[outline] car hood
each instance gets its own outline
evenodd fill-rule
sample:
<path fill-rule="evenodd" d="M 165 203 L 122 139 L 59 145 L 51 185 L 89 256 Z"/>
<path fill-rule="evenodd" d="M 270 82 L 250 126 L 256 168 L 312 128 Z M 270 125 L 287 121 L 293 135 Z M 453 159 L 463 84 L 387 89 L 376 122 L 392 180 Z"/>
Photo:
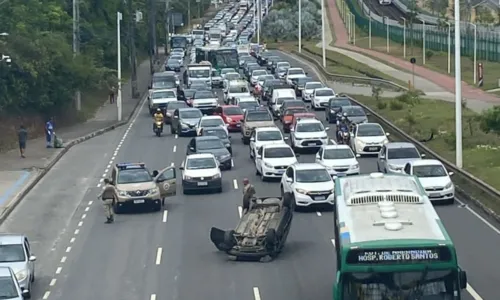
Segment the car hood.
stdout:
<path fill-rule="evenodd" d="M 387 138 L 386 136 L 369 136 L 363 137 L 365 136 L 359 137 L 360 136 L 356 137 L 356 140 L 360 141 L 366 144 L 372 143 L 375 144 L 379 144 L 384 142 Z"/>
<path fill-rule="evenodd" d="M 12 272 L 17 273 L 23 270 L 27 270 L 28 269 L 27 262 L 6 262 L 4 263 L 0 263 L 0 267 L 9 267 L 14 271 Z"/>
<path fill-rule="evenodd" d="M 316 96 L 315 99 L 316 100 L 324 102 L 328 102 L 333 96 Z"/>
<path fill-rule="evenodd" d="M 332 190 L 334 189 L 334 185 L 333 180 L 332 181 L 324 182 L 304 183 L 296 182 L 295 184 L 295 188 L 303 189 L 307 191 L 310 191 L 315 192 Z"/>
<path fill-rule="evenodd" d="M 352 117 L 349 117 L 349 120 L 353 123 L 359 124 L 360 123 L 364 123 L 368 121 L 367 117 L 365 116 L 356 116 Z"/>
<path fill-rule="evenodd" d="M 292 79 L 298 78 L 302 78 L 307 76 L 303 74 L 296 74 L 294 75 L 289 75 L 288 78 L 290 79 L 294 78 Z"/>
<path fill-rule="evenodd" d="M 324 131 L 322 132 L 304 132 L 306 133 L 296 132 L 294 133 L 295 137 L 296 138 L 300 138 L 315 139 L 326 138 L 327 136 L 327 135 Z"/>
<path fill-rule="evenodd" d="M 245 93 L 228 93 L 228 98 L 232 98 L 233 97 L 237 98 L 240 97 L 249 96 L 251 95 L 247 92 L 243 92 Z"/>
<path fill-rule="evenodd" d="M 355 158 L 351 158 L 349 159 L 326 159 L 322 161 L 322 164 L 328 167 L 346 167 L 346 168 L 351 166 L 357 164 L 357 160 Z"/>
<path fill-rule="evenodd" d="M 221 148 L 219 149 L 200 150 L 197 150 L 197 153 L 210 153 L 214 155 L 217 159 L 219 159 L 223 156 L 228 155 L 230 154 L 228 150 L 225 148 Z"/>
<path fill-rule="evenodd" d="M 195 177 L 210 177 L 220 173 L 220 171 L 218 168 L 214 168 L 213 169 L 209 169 L 189 170 L 184 169 L 183 174 L 184 176 Z"/>
<path fill-rule="evenodd" d="M 178 101 L 177 100 L 176 98 L 158 98 L 156 99 L 152 99 L 152 103 L 155 104 L 163 104 L 174 101 Z"/>
<path fill-rule="evenodd" d="M 259 141 L 255 142 L 255 146 L 257 149 L 265 145 L 272 145 L 281 144 L 285 144 L 285 141 L 283 140 L 278 140 L 276 141 Z"/>
<path fill-rule="evenodd" d="M 264 162 L 267 163 L 272 166 L 289 166 L 293 164 L 297 163 L 297 161 L 296 157 L 285 157 L 287 158 L 282 157 L 280 158 L 266 158 L 265 157 Z"/>
<path fill-rule="evenodd" d="M 187 124 L 191 126 L 197 126 L 195 125 L 199 122 L 200 118 L 190 118 L 186 119 L 181 119 L 181 121 L 182 123 Z"/>
<path fill-rule="evenodd" d="M 443 176 L 441 177 L 420 177 L 418 178 L 421 184 L 424 188 L 430 188 L 434 187 L 438 188 L 442 188 L 444 187 L 451 182 L 450 178 L 447 176 Z"/>
<path fill-rule="evenodd" d="M 397 166 L 402 168 L 403 167 L 407 164 L 406 163 L 422 159 L 420 158 L 406 158 L 402 159 L 388 159 L 387 162 L 389 164 Z"/>
<path fill-rule="evenodd" d="M 127 191 L 133 191 L 151 189 L 155 188 L 158 186 L 152 181 L 150 182 L 145 182 L 129 184 L 117 184 L 116 187 L 118 190 Z"/>
<path fill-rule="evenodd" d="M 214 102 L 217 102 L 218 99 L 216 98 L 208 98 L 204 99 L 193 99 L 193 102 L 196 103 L 210 103 L 210 104 Z"/>
<path fill-rule="evenodd" d="M 314 91 L 314 89 L 304 89 L 304 93 L 308 94 L 312 94 Z"/>
<path fill-rule="evenodd" d="M 248 122 L 246 123 L 246 127 L 251 128 L 266 127 L 275 126 L 274 121 L 258 121 L 254 122 Z"/>

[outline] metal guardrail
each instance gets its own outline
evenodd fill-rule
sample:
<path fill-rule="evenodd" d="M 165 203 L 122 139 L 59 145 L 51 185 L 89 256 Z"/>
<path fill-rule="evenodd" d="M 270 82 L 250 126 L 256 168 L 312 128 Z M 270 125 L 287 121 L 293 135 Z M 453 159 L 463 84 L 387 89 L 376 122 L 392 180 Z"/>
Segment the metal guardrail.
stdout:
<path fill-rule="evenodd" d="M 474 204 L 488 215 L 500 223 L 500 215 L 496 211 L 500 212 L 500 192 L 494 188 L 468 172 L 458 168 L 452 163 L 448 161 L 437 153 L 429 148 L 423 143 L 415 139 L 403 131 L 386 119 L 378 114 L 372 109 L 346 94 L 354 102 L 370 113 L 372 118 L 391 133 L 391 137 L 397 140 L 402 140 L 411 142 L 416 145 L 421 153 L 425 153 L 427 157 L 436 159 L 442 162 L 448 170 L 454 172 L 453 179 L 456 189 L 456 193 L 461 200 L 465 200 Z M 319 72 L 324 79 L 338 78 L 339 74 L 333 74 L 324 69 L 319 61 L 309 56 L 295 52 L 293 54 L 310 62 L 313 63 L 312 68 Z"/>
<path fill-rule="evenodd" d="M 388 80 L 376 78 L 364 77 L 357 76 L 328 73 L 329 79 L 332 81 L 347 83 L 346 82 L 355 84 L 358 83 L 365 85 L 374 86 L 378 86 L 387 89 L 398 91 L 408 91 L 408 88 Z M 306 60 L 315 64 L 320 64 L 315 58 L 307 54 L 297 52 L 299 51 L 292 50 L 292 53 L 297 56 L 301 57 Z M 309 52 L 306 48 L 302 49 Z"/>

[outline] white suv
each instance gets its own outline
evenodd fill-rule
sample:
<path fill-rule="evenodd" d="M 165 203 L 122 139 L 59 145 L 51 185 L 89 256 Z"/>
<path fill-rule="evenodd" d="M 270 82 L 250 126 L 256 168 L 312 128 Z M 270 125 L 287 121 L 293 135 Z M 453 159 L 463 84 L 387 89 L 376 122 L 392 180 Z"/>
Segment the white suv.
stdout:
<path fill-rule="evenodd" d="M 286 170 L 289 166 L 297 163 L 297 157 L 291 148 L 291 147 L 286 144 L 273 144 L 269 145 L 265 145 L 258 149 L 255 161 L 256 170 L 256 174 L 261 176 L 262 182 L 269 178 L 281 178 Z"/>
<path fill-rule="evenodd" d="M 285 139 L 282 134 L 280 129 L 277 127 L 261 127 L 255 129 L 252 133 L 250 137 L 250 142 L 249 146 L 250 150 L 250 158 L 254 159 L 258 149 L 265 145 L 274 144 L 285 144 Z"/>
<path fill-rule="evenodd" d="M 348 175 L 356 175 L 360 174 L 360 169 L 359 164 L 356 157 L 351 149 L 348 145 L 327 145 L 320 148 L 316 155 L 316 162 L 324 166 L 327 170 L 331 176 L 336 176 L 340 177 Z"/>
<path fill-rule="evenodd" d="M 201 129 L 203 128 L 216 127 L 220 127 L 224 128 L 227 134 L 229 134 L 228 131 L 227 126 L 228 126 L 221 117 L 217 115 L 218 116 L 204 116 L 201 118 L 196 126 L 196 131 L 197 135 L 201 135 Z"/>
<path fill-rule="evenodd" d="M 308 119 L 299 119 L 296 123 L 294 127 L 290 128 L 291 134 L 291 145 L 294 150 L 298 149 L 302 149 L 317 148 L 329 144 L 329 139 L 327 133 L 329 127 L 325 128 L 320 120 L 310 118 Z"/>
<path fill-rule="evenodd" d="M 314 110 L 323 109 L 327 106 L 328 106 L 329 102 L 330 99 L 336 96 L 336 93 L 330 88 L 325 88 L 327 87 L 323 88 L 316 88 L 313 93 L 312 98 L 312 105 Z"/>
<path fill-rule="evenodd" d="M 306 207 L 318 204 L 328 204 L 333 205 L 335 200 L 334 193 L 334 182 L 324 166 L 316 163 L 298 163 L 287 168 L 280 183 L 281 195 L 283 197 L 291 196 L 296 207 Z"/>
<path fill-rule="evenodd" d="M 210 153 L 205 153 L 201 154 L 192 154 L 187 156 L 184 163 L 179 170 L 183 170 L 182 177 L 182 185 L 184 194 L 187 194 L 188 192 L 212 190 L 218 192 L 222 192 L 222 174 L 219 167 L 219 163 L 214 155 Z"/>

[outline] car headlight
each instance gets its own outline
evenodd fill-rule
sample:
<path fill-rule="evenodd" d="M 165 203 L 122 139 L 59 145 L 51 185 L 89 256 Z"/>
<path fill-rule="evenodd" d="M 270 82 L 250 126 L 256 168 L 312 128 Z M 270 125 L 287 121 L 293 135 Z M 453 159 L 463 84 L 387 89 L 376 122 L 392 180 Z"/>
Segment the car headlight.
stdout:
<path fill-rule="evenodd" d="M 297 188 L 294 190 L 298 193 L 303 194 L 307 194 L 308 192 L 308 191 L 303 189 Z"/>
<path fill-rule="evenodd" d="M 386 138 L 383 142 L 383 144 L 385 144 L 389 143 L 389 140 Z"/>
<path fill-rule="evenodd" d="M 355 164 L 350 167 L 353 169 L 359 169 L 359 164 Z"/>
<path fill-rule="evenodd" d="M 303 138 L 301 138 L 295 137 L 295 140 L 303 140 Z"/>
<path fill-rule="evenodd" d="M 159 189 L 157 188 L 153 188 L 149 190 L 148 193 L 150 194 L 154 194 L 159 193 Z"/>
<path fill-rule="evenodd" d="M 127 192 L 125 191 L 119 190 L 118 192 L 119 196 L 127 196 Z"/>
<path fill-rule="evenodd" d="M 229 154 L 224 155 L 220 156 L 220 160 L 225 160 L 231 158 L 231 155 Z"/>
<path fill-rule="evenodd" d="M 453 185 L 454 184 L 450 181 L 445 187 L 445 189 L 450 189 Z"/>
<path fill-rule="evenodd" d="M 395 170 L 400 170 L 403 168 L 397 165 L 389 164 L 388 164 L 389 168 Z"/>
<path fill-rule="evenodd" d="M 273 166 L 268 163 L 264 162 L 264 166 L 268 168 L 273 168 Z"/>
<path fill-rule="evenodd" d="M 319 139 L 327 139 L 328 137 L 326 134 Z"/>
<path fill-rule="evenodd" d="M 167 112 L 166 115 L 169 117 L 171 117 L 171 113 Z"/>
<path fill-rule="evenodd" d="M 356 140 L 356 144 L 360 146 L 361 147 L 362 147 L 366 144 L 364 142 L 360 140 Z"/>
<path fill-rule="evenodd" d="M 226 117 L 226 121 L 229 122 L 233 122 L 233 119 L 232 119 L 228 117 L 227 119 Z"/>
<path fill-rule="evenodd" d="M 28 275 L 28 272 L 26 270 L 22 270 L 18 272 L 15 275 L 18 282 L 22 281 L 26 279 Z"/>
<path fill-rule="evenodd" d="M 212 177 L 215 179 L 221 178 L 221 174 L 219 173 L 218 173 Z"/>
<path fill-rule="evenodd" d="M 181 123 L 181 126 L 185 128 L 188 128 L 189 126 L 189 125 L 185 123 Z"/>
<path fill-rule="evenodd" d="M 189 180 L 193 178 L 189 176 L 184 176 L 185 181 L 186 180 Z"/>

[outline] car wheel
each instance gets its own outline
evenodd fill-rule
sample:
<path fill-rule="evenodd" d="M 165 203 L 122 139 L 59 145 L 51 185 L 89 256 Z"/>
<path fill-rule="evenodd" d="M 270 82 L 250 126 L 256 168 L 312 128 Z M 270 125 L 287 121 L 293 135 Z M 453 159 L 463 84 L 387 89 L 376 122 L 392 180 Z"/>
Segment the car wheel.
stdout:
<path fill-rule="evenodd" d="M 189 194 L 188 190 L 184 189 L 183 188 L 183 193 L 184 195 L 188 195 Z"/>
<path fill-rule="evenodd" d="M 114 203 L 113 208 L 115 214 L 119 214 L 121 213 L 121 209 L 115 201 L 115 205 Z"/>
<path fill-rule="evenodd" d="M 222 193 L 223 191 L 222 186 L 220 187 L 215 191 L 218 193 Z"/>
<path fill-rule="evenodd" d="M 276 232 L 274 228 L 272 228 L 268 230 L 265 235 L 266 247 L 269 250 L 273 250 L 276 248 L 277 244 L 277 236 Z"/>
<path fill-rule="evenodd" d="M 158 212 L 156 211 L 161 211 L 162 207 L 162 203 L 161 202 L 157 204 L 154 204 L 153 207 L 153 211 Z"/>
<path fill-rule="evenodd" d="M 171 124 L 170 129 L 171 134 L 175 134 L 176 133 L 174 128 Z"/>

